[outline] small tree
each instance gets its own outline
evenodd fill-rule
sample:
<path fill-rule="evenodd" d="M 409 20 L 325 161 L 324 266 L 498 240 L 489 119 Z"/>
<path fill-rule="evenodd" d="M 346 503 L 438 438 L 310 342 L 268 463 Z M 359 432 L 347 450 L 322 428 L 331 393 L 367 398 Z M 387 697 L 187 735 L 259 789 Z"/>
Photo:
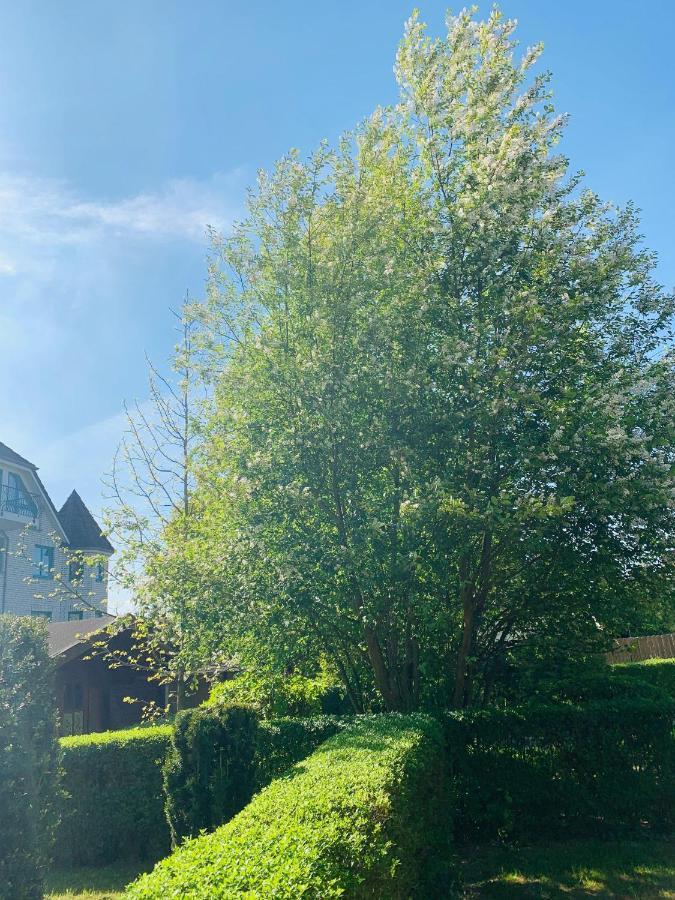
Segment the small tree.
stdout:
<path fill-rule="evenodd" d="M 179 710 L 183 706 L 185 686 L 201 660 L 205 624 L 198 614 L 200 586 L 191 563 L 191 545 L 198 513 L 193 498 L 195 452 L 199 441 L 199 415 L 205 394 L 194 343 L 195 319 L 188 303 L 175 315 L 179 340 L 173 356 L 170 375 L 164 375 L 149 361 L 149 400 L 125 407 L 127 427 L 107 482 L 113 504 L 106 512 L 105 523 L 121 548 L 115 569 L 118 579 L 133 595 L 139 611 L 135 627 L 135 651 L 118 660 L 118 664 L 149 668 L 160 682 L 176 685 L 176 703 Z"/>

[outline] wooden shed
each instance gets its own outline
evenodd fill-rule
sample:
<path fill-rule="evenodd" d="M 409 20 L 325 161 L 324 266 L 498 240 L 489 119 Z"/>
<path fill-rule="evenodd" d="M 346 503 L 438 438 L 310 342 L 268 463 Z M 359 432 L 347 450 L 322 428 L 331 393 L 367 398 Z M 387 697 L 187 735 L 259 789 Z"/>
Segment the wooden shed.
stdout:
<path fill-rule="evenodd" d="M 114 667 L 104 653 L 93 651 L 93 642 L 106 640 L 111 650 L 129 650 L 133 641 L 132 628 L 126 628 L 111 636 L 104 629 L 114 621 L 114 617 L 105 616 L 65 622 L 57 622 L 49 625 L 49 651 L 55 663 L 56 694 L 62 735 L 107 731 L 129 727 L 141 722 L 144 708 L 151 702 L 163 709 L 167 704 L 167 689 L 151 679 L 150 674 L 128 666 Z"/>

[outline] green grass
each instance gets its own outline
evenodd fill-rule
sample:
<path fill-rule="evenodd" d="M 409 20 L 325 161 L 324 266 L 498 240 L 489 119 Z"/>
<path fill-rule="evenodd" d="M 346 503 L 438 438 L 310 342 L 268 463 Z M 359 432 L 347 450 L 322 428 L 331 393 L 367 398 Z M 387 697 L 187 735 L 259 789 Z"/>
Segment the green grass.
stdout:
<path fill-rule="evenodd" d="M 675 900 L 675 837 L 663 840 L 605 841 L 577 841 L 530 847 L 479 847 L 464 853 L 463 873 L 466 886 L 465 898 L 494 898 L 498 900 L 525 900 L 529 898 L 634 898 L 654 900 Z M 118 900 L 124 887 L 145 870 L 136 865 L 122 864 L 116 866 L 55 871 L 48 877 L 46 900 Z"/>
<path fill-rule="evenodd" d="M 116 900 L 121 897 L 123 889 L 140 874 L 148 870 L 152 865 L 143 866 L 138 864 L 122 863 L 116 865 L 112 865 L 95 868 L 90 867 L 69 869 L 59 869 L 51 871 L 46 880 L 46 900 L 96 900 Z"/>
<path fill-rule="evenodd" d="M 498 900 L 524 900 L 528 898 L 652 898 L 656 900 L 675 900 L 675 836 L 668 839 L 654 839 L 624 840 L 612 842 L 587 840 L 528 847 L 480 847 L 471 852 L 464 852 L 463 872 L 466 898 L 494 898 Z"/>

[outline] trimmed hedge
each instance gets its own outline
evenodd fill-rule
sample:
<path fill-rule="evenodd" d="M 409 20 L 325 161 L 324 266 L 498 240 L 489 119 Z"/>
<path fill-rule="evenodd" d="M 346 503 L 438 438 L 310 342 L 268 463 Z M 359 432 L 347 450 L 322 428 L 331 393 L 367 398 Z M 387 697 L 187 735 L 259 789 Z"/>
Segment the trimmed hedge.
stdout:
<path fill-rule="evenodd" d="M 164 783 L 167 817 L 171 827 L 172 846 L 177 846 L 187 837 L 194 837 L 204 830 L 210 831 L 228 821 L 249 802 L 254 793 L 311 752 L 339 729 L 342 720 L 328 716 L 304 719 L 280 719 L 259 722 L 253 709 L 240 706 L 219 706 L 214 704 L 179 713 L 176 719 L 171 750 L 164 765 Z"/>
<path fill-rule="evenodd" d="M 445 719 L 450 778 L 454 794 L 456 833 L 466 839 L 500 837 L 537 837 L 610 833 L 647 822 L 656 829 L 668 830 L 675 822 L 675 742 L 673 734 L 674 703 L 664 698 L 624 697 L 583 704 L 531 704 L 509 709 L 494 709 L 468 713 L 448 713 Z"/>
<path fill-rule="evenodd" d="M 165 725 L 70 737 L 61 739 L 62 781 L 66 794 L 56 848 L 57 862 L 61 865 L 102 865 L 124 859 L 157 861 L 171 849 L 171 831 L 167 818 L 172 824 L 176 844 L 182 837 L 221 825 L 242 808 L 259 788 L 309 753 L 340 727 L 340 719 L 327 717 L 254 723 L 248 710 L 237 713 L 228 708 L 209 707 L 186 711 L 177 716 L 175 738 L 173 726 Z"/>
<path fill-rule="evenodd" d="M 349 725 L 353 719 L 330 716 L 318 716 L 311 718 L 281 718 L 259 722 L 257 745 L 255 782 L 256 790 L 261 789 L 296 763 L 308 756 L 325 741 Z"/>
<path fill-rule="evenodd" d="M 164 765 L 164 787 L 166 799 L 166 812 L 171 832 L 172 847 L 178 845 L 184 838 L 197 836 L 202 830 L 210 830 L 227 821 L 248 803 L 254 791 L 256 749 L 257 745 L 257 718 L 252 710 L 239 706 L 220 707 L 216 706 L 181 711 L 176 717 L 171 743 L 171 750 Z"/>
<path fill-rule="evenodd" d="M 239 896 L 287 898 L 376 897 L 398 898 L 451 896 L 450 872 L 439 868 L 448 857 L 444 845 L 447 834 L 443 787 L 443 740 L 439 724 L 425 717 L 385 715 L 365 718 L 335 736 L 260 793 L 238 816 L 215 832 L 190 841 L 127 889 L 126 896 L 140 900 L 177 896 L 202 900 Z"/>
<path fill-rule="evenodd" d="M 621 663 L 611 666 L 615 677 L 648 683 L 668 695 L 671 699 L 675 700 L 675 659 L 652 659 L 644 661 L 629 663 Z"/>
<path fill-rule="evenodd" d="M 170 851 L 169 829 L 165 815 L 161 765 L 169 749 L 172 728 L 168 724 L 127 730 L 69 737 L 61 739 L 63 778 L 63 785 L 68 795 L 57 841 L 57 860 L 61 865 L 96 866 L 123 860 L 141 860 L 156 861 Z"/>
<path fill-rule="evenodd" d="M 44 870 L 49 863 L 56 820 L 58 742 L 56 735 L 56 717 L 52 666 L 47 647 L 47 633 L 43 621 L 0 614 L 0 897 L 16 900 L 33 900 L 42 896 Z"/>

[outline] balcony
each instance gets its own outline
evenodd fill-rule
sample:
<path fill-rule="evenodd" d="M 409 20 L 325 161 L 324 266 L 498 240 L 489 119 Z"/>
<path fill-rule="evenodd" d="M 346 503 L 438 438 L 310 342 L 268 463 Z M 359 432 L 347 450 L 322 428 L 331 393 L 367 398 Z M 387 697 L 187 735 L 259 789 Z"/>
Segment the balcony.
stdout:
<path fill-rule="evenodd" d="M 37 517 L 39 509 L 38 502 L 38 496 L 10 485 L 0 485 L 0 518 L 15 521 L 33 522 Z"/>

